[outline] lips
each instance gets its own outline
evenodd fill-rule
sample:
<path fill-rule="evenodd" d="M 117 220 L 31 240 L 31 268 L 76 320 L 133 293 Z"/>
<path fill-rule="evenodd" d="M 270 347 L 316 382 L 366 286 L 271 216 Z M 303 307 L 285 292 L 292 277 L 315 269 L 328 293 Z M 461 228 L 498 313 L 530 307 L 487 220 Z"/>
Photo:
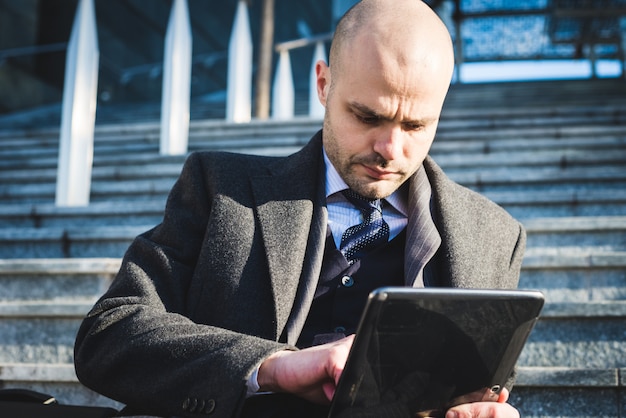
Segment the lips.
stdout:
<path fill-rule="evenodd" d="M 369 177 L 380 180 L 386 180 L 395 177 L 399 176 L 400 174 L 394 171 L 382 170 L 378 168 L 365 165 L 362 165 L 366 172 Z"/>

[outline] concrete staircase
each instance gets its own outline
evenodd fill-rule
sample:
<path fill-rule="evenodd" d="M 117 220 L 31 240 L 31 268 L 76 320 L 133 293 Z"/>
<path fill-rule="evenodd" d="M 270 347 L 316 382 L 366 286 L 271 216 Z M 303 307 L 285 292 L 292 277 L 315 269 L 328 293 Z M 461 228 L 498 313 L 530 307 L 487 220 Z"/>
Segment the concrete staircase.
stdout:
<path fill-rule="evenodd" d="M 510 400 L 527 417 L 626 417 L 626 82 L 620 80 L 598 80 L 453 86 L 431 154 L 452 178 L 490 197 L 523 222 L 530 236 L 519 287 L 543 290 L 547 298 L 547 305 L 520 359 L 518 381 Z M 92 203 L 86 208 L 57 208 L 53 205 L 56 176 L 58 130 L 49 129 L 0 132 L 0 387 L 24 387 L 51 393 L 63 403 L 121 406 L 82 387 L 76 380 L 72 364 L 73 339 L 80 320 L 116 274 L 123 253 L 133 237 L 160 222 L 165 199 L 182 166 L 184 158 L 158 156 L 158 123 L 96 126 Z M 214 149 L 283 156 L 300 148 L 320 126 L 320 121 L 299 118 L 290 122 L 253 122 L 242 126 L 208 120 L 191 122 L 190 149 Z"/>

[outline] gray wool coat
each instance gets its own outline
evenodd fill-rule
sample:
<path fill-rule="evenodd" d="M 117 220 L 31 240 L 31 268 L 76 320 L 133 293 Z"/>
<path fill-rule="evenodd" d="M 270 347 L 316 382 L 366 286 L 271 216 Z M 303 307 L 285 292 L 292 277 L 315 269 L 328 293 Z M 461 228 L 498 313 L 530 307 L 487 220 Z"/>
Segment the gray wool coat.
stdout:
<path fill-rule="evenodd" d="M 321 148 L 321 131 L 302 150 L 288 157 L 245 156 L 240 154 L 201 152 L 191 154 L 170 194 L 162 223 L 136 238 L 127 251 L 116 279 L 82 322 L 75 345 L 75 368 L 81 382 L 99 393 L 139 409 L 142 413 L 163 416 L 198 416 L 209 414 L 222 418 L 236 416 L 245 398 L 247 377 L 263 358 L 278 350 L 292 349 L 306 318 L 321 267 L 327 224 L 324 189 L 324 167 Z M 451 181 L 431 159 L 427 158 L 423 163 L 432 186 L 438 228 L 442 238 L 438 270 L 447 286 L 469 288 L 513 288 L 517 286 L 526 237 L 523 227 L 498 206 L 479 195 Z M 405 273 L 407 285 L 412 285 L 418 273 L 409 269 Z M 408 235 L 406 245 L 408 251 L 416 238 Z"/>

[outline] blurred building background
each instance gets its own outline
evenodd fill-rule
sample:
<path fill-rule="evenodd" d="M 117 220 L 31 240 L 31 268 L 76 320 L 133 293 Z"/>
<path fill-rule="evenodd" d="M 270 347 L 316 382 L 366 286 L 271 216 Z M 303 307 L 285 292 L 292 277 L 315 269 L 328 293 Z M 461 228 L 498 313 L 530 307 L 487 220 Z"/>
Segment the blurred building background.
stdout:
<path fill-rule="evenodd" d="M 621 77 L 623 72 L 626 19 L 626 0 L 429 0 L 429 4 L 438 11 L 448 26 L 457 48 L 458 73 L 455 82 L 499 81 L 517 79 L 580 77 Z M 0 0 L 0 127 L 27 124 L 32 114 L 40 125 L 59 125 L 66 49 L 78 0 Z M 121 121 L 132 111 L 134 120 L 156 120 L 159 116 L 162 84 L 164 40 L 172 2 L 168 0 L 95 0 L 95 11 L 100 52 L 97 123 Z M 237 1 L 188 0 L 193 42 L 191 101 L 191 119 L 223 118 L 226 93 L 228 47 Z M 355 0 L 275 0 L 273 43 L 278 43 L 330 33 L 339 17 Z M 307 113 L 309 73 L 312 59 L 312 48 L 301 48 L 290 52 L 296 97 L 295 114 Z M 247 0 L 255 54 L 253 72 L 257 71 L 263 0 Z M 274 72 L 277 54 L 274 52 Z"/>

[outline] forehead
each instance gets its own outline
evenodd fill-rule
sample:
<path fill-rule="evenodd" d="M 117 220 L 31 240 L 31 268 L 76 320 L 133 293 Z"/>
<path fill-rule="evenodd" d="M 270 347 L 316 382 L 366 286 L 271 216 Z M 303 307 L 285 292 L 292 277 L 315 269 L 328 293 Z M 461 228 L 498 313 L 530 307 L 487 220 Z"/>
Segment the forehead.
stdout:
<path fill-rule="evenodd" d="M 336 99 L 344 102 L 350 109 L 375 114 L 393 119 L 398 118 L 409 120 L 415 120 L 429 118 L 438 118 L 447 90 L 447 84 L 438 82 L 433 75 L 414 67 L 401 65 L 397 63 L 372 60 L 364 60 L 357 57 L 353 60 L 348 60 L 339 77 L 333 79 Z"/>

